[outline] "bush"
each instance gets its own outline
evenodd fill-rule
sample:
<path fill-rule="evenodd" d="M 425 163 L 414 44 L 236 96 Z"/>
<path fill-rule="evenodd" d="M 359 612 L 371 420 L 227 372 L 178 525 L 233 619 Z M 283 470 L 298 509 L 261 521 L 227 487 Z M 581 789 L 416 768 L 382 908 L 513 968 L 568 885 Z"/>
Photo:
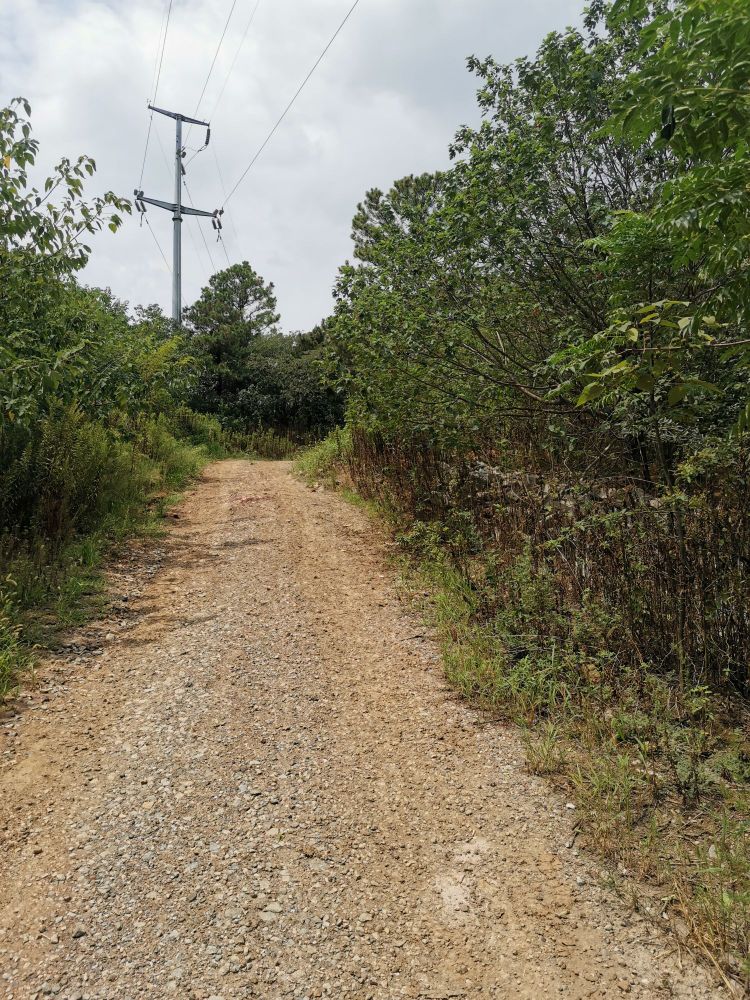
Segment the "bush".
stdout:
<path fill-rule="evenodd" d="M 295 468 L 310 485 L 317 481 L 330 486 L 336 485 L 336 479 L 342 466 L 346 464 L 349 457 L 351 445 L 351 436 L 348 430 L 336 428 L 324 440 L 310 447 L 302 452 L 295 462 Z"/>

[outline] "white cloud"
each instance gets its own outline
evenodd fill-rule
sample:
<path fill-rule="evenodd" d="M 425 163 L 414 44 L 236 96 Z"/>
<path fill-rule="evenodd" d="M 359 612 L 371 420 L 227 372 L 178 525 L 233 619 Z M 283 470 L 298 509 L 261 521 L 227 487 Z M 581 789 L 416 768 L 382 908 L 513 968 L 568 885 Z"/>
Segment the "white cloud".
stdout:
<path fill-rule="evenodd" d="M 350 254 L 349 229 L 355 206 L 369 186 L 387 187 L 397 176 L 445 167 L 448 144 L 460 123 L 476 121 L 474 79 L 465 71 L 465 56 L 474 53 L 506 60 L 533 51 L 545 33 L 579 20 L 580 0 L 402 0 L 362 0 L 297 103 L 228 205 L 224 234 L 230 259 L 247 259 L 276 287 L 285 328 L 307 328 L 331 310 L 330 292 L 338 265 Z M 89 190 L 110 188 L 130 196 L 140 174 L 147 122 L 146 110 L 164 5 L 152 0 L 4 0 L 0 9 L 0 102 L 21 93 L 32 102 L 35 135 L 41 142 L 41 168 L 64 155 L 93 154 L 99 170 Z M 232 186 L 347 10 L 350 0 L 263 0 L 212 122 L 212 147 L 190 163 L 188 181 L 197 206 L 213 210 L 224 201 L 214 151 L 226 185 Z M 159 105 L 192 115 L 232 0 L 174 0 L 158 96 Z M 131 219 L 118 235 L 99 235 L 84 280 L 109 287 L 133 303 L 157 301 L 169 310 L 170 278 L 146 228 Z M 183 223 L 183 296 L 186 303 L 194 299 L 212 269 L 197 227 L 202 224 L 215 266 L 227 265 L 210 226 L 193 219 Z M 173 181 L 158 140 L 170 159 L 174 141 L 172 121 L 155 115 L 143 185 L 147 194 L 171 201 Z M 198 117 L 211 113 L 255 0 L 238 0 Z M 148 217 L 167 255 L 171 259 L 171 221 L 168 213 L 152 209 Z M 198 128 L 189 135 L 189 146 L 203 141 Z"/>

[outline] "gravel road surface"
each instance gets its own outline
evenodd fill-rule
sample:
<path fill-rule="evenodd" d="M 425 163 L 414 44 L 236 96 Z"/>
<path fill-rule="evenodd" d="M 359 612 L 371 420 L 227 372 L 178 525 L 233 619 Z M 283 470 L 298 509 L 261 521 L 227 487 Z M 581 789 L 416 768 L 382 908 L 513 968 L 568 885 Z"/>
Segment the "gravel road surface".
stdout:
<path fill-rule="evenodd" d="M 572 844 L 575 812 L 542 781 L 525 772 L 521 745 L 512 729 L 488 724 L 447 690 L 432 638 L 399 602 L 379 534 L 366 516 L 336 495 L 308 489 L 292 477 L 288 463 L 227 461 L 214 464 L 178 509 L 166 539 L 137 546 L 111 569 L 112 608 L 40 667 L 37 684 L 0 723 L 0 995 L 10 998 L 239 998 L 415 998 L 717 998 L 729 995 L 659 930 L 635 915 L 605 888 L 594 863 Z"/>

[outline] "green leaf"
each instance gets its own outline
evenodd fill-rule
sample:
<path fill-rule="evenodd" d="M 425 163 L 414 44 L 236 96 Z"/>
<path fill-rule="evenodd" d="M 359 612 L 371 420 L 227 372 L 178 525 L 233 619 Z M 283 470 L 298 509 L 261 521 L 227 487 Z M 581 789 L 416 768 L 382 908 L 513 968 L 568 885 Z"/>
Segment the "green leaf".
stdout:
<path fill-rule="evenodd" d="M 672 407 L 675 406 L 685 398 L 689 390 L 689 386 L 684 383 L 672 387 L 669 391 L 667 398 L 668 405 Z"/>
<path fill-rule="evenodd" d="M 576 406 L 582 406 L 600 397 L 606 389 L 601 382 L 592 382 L 587 384 L 577 399 Z"/>

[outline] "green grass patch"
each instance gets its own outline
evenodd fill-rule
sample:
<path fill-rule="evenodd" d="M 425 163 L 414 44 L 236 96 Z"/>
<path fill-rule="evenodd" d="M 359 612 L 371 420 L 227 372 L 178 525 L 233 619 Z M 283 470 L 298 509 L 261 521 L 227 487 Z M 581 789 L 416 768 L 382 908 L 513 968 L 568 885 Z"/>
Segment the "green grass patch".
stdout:
<path fill-rule="evenodd" d="M 321 441 L 303 450 L 296 459 L 294 465 L 295 471 L 310 485 L 318 483 L 331 488 L 339 485 L 341 470 L 345 467 L 351 446 L 351 436 L 349 430 L 337 428 Z"/>

